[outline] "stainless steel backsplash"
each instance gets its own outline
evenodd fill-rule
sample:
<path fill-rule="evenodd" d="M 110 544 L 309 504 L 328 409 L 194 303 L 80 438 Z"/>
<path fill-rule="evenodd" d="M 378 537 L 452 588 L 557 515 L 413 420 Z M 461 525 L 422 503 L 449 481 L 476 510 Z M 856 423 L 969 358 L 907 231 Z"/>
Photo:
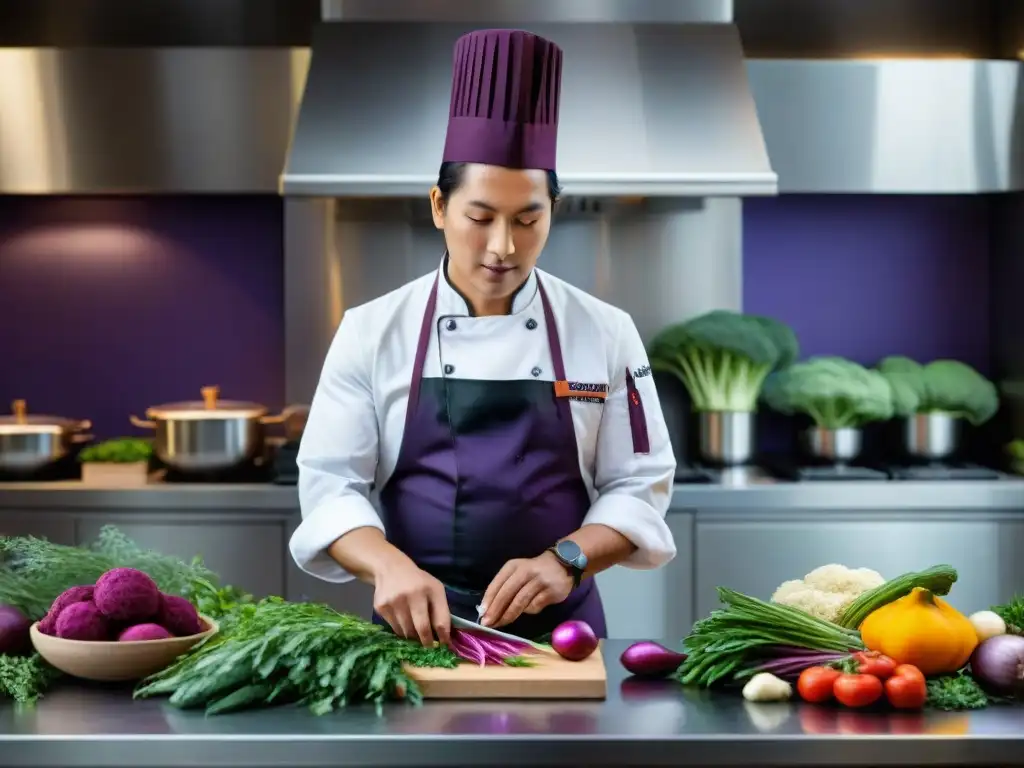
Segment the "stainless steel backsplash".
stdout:
<path fill-rule="evenodd" d="M 742 201 L 732 198 L 650 201 L 633 206 L 609 201 L 567 201 L 571 209 L 558 217 L 539 264 L 543 269 L 629 312 L 645 340 L 665 325 L 714 308 L 742 308 Z M 422 201 L 288 200 L 286 212 L 285 298 L 287 357 L 286 394 L 290 401 L 307 401 L 314 391 L 326 351 L 344 310 L 371 300 L 437 267 L 444 248 L 443 236 L 430 224 L 426 198 Z"/>

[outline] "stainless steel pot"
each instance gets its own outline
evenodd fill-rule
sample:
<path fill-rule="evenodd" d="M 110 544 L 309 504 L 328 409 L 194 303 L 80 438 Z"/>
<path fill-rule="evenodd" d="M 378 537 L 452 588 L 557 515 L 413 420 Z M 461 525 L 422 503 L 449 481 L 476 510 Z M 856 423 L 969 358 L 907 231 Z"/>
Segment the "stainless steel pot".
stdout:
<path fill-rule="evenodd" d="M 706 461 L 725 466 L 736 466 L 748 463 L 753 456 L 754 450 L 755 414 L 750 412 L 701 412 L 699 418 L 700 455 Z"/>
<path fill-rule="evenodd" d="M 13 400 L 11 415 L 0 417 L 0 470 L 19 473 L 39 470 L 67 456 L 74 444 L 86 442 L 93 436 L 84 433 L 92 427 L 90 421 L 68 419 L 56 416 L 28 414 L 26 400 Z"/>
<path fill-rule="evenodd" d="M 829 429 L 813 426 L 803 431 L 802 435 L 805 450 L 811 458 L 832 462 L 836 464 L 844 464 L 855 460 L 860 454 L 862 446 L 862 434 L 861 430 L 854 428 Z"/>
<path fill-rule="evenodd" d="M 954 454 L 959 444 L 961 420 L 946 413 L 923 413 L 907 418 L 904 424 L 904 448 L 910 456 L 931 461 L 939 461 L 948 458 Z"/>
<path fill-rule="evenodd" d="M 219 387 L 211 386 L 201 389 L 202 401 L 181 402 L 152 407 L 146 411 L 147 420 L 130 415 L 131 423 L 137 427 L 154 430 L 154 452 L 161 461 L 170 467 L 187 472 L 207 472 L 228 470 L 253 461 L 263 454 L 265 442 L 265 425 L 285 423 L 295 409 L 288 408 L 278 415 L 268 415 L 266 407 L 256 403 L 219 400 Z"/>

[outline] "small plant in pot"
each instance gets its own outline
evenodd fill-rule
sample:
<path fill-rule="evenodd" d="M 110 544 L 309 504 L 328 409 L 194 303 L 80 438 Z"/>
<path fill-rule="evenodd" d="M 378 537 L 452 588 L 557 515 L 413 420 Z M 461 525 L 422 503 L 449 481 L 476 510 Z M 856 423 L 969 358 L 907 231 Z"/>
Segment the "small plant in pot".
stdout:
<path fill-rule="evenodd" d="M 139 438 L 128 437 L 109 440 L 91 445 L 82 450 L 78 458 L 82 466 L 82 482 L 91 485 L 138 486 L 146 484 L 148 477 L 148 465 L 153 452 L 151 441 Z"/>
<path fill-rule="evenodd" d="M 862 443 L 861 430 L 866 424 L 890 419 L 895 414 L 892 389 L 884 376 L 853 361 L 835 356 L 819 356 L 810 358 L 771 375 L 766 381 L 762 393 L 763 401 L 774 410 L 788 416 L 801 415 L 809 417 L 814 424 L 803 433 L 806 451 L 814 458 L 840 464 L 852 461 L 859 456 Z"/>
<path fill-rule="evenodd" d="M 952 455 L 958 447 L 960 427 L 964 421 L 973 426 L 979 426 L 989 421 L 999 409 L 998 388 L 969 365 L 955 360 L 936 360 L 924 365 L 904 356 L 889 356 L 876 366 L 888 381 L 893 391 L 895 414 L 904 419 L 904 447 L 908 454 L 916 458 L 934 461 L 945 459 Z"/>
<path fill-rule="evenodd" d="M 753 419 L 762 387 L 769 374 L 793 364 L 799 354 L 799 343 L 790 326 L 772 318 L 723 310 L 714 310 L 662 330 L 650 343 L 649 356 L 654 370 L 670 373 L 682 381 L 690 396 L 693 409 L 700 417 L 701 449 L 704 459 L 725 464 L 742 464 L 750 459 L 754 449 Z"/>

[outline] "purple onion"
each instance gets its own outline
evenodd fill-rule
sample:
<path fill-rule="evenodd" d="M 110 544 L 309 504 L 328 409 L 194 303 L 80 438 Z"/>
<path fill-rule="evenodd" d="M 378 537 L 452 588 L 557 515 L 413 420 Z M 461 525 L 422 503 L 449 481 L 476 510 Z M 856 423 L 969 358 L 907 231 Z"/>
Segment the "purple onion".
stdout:
<path fill-rule="evenodd" d="M 30 628 L 32 623 L 24 613 L 17 607 L 0 604 L 0 654 L 13 655 L 20 655 L 29 651 L 31 647 Z"/>
<path fill-rule="evenodd" d="M 686 659 L 686 655 L 671 650 L 653 641 L 640 641 L 629 646 L 620 657 L 620 661 L 625 669 L 634 675 L 641 677 L 664 677 L 676 671 Z"/>
<path fill-rule="evenodd" d="M 591 626 L 582 620 L 571 620 L 558 625 L 553 632 L 551 638 L 551 646 L 562 657 L 571 661 L 581 661 L 589 657 L 597 649 L 599 641 Z"/>
<path fill-rule="evenodd" d="M 984 689 L 994 694 L 1005 696 L 1024 696 L 1024 637 L 1013 635 L 999 635 L 987 639 L 978 645 L 970 659 L 971 674 Z"/>

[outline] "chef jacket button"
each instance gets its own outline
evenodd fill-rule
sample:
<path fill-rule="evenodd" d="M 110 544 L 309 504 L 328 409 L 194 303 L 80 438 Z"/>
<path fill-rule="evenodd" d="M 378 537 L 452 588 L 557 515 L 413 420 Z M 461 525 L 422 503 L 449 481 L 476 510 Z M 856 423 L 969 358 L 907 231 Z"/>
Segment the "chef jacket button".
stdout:
<path fill-rule="evenodd" d="M 536 329 L 538 325 L 536 319 L 531 318 L 526 321 L 526 327 L 528 330 L 532 330 Z"/>
<path fill-rule="evenodd" d="M 454 371 L 455 370 L 453 365 L 449 364 L 445 364 L 443 370 L 446 375 L 451 375 Z"/>
<path fill-rule="evenodd" d="M 535 367 L 531 370 L 531 374 L 535 377 L 539 377 L 542 372 L 541 368 L 537 367 Z"/>
<path fill-rule="evenodd" d="M 446 324 L 447 331 L 455 331 L 457 327 L 457 322 L 453 319 L 449 319 Z"/>
<path fill-rule="evenodd" d="M 524 458 L 523 454 L 517 454 L 515 458 L 515 462 L 518 463 L 522 463 L 524 459 Z"/>

